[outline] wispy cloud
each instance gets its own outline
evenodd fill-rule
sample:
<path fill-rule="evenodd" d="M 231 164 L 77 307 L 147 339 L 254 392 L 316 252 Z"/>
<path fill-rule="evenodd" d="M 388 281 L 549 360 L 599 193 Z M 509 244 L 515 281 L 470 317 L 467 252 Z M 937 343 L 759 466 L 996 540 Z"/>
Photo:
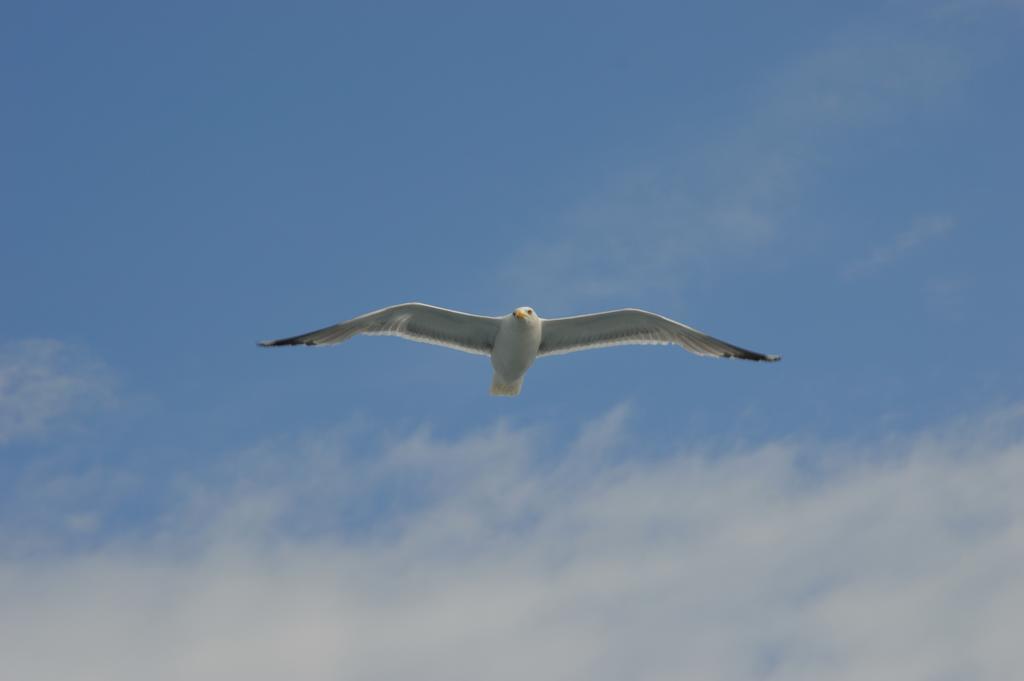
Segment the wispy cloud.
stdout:
<path fill-rule="evenodd" d="M 523 295 L 543 296 L 559 313 L 577 303 L 684 285 L 688 278 L 752 256 L 781 235 L 818 226 L 798 224 L 797 206 L 816 172 L 847 144 L 842 133 L 886 123 L 905 112 L 920 109 L 951 94 L 966 76 L 970 61 L 944 43 L 902 34 L 897 28 L 860 27 L 830 38 L 826 47 L 781 68 L 751 93 L 746 113 L 713 134 L 703 146 L 660 155 L 647 166 L 623 171 L 556 219 L 556 226 L 543 242 L 527 245 L 528 258 L 518 254 L 504 272 L 509 285 Z"/>
<path fill-rule="evenodd" d="M 106 371 L 96 363 L 83 359 L 80 354 L 59 341 L 43 339 L 18 342 L 0 346 L 0 446 L 19 438 L 38 436 L 67 416 L 109 400 L 111 396 L 111 381 Z"/>
<path fill-rule="evenodd" d="M 983 418 L 870 445 L 777 443 L 733 451 L 681 451 L 654 457 L 628 428 L 628 411 L 621 408 L 584 427 L 576 441 L 558 448 L 545 433 L 500 425 L 450 440 L 423 430 L 364 453 L 342 432 L 290 446 L 266 446 L 242 454 L 232 481 L 183 488 L 184 506 L 167 511 L 166 532 L 150 542 L 115 541 L 90 553 L 0 561 L 0 625 L 7 675 L 32 679 L 225 678 L 622 679 L 837 679 L 1013 678 L 1024 663 L 1016 630 L 1024 599 L 1024 497 L 1024 408 L 1014 407 Z M 337 521 L 369 503 L 379 507 L 364 519 L 389 518 L 366 532 Z"/>
<path fill-rule="evenodd" d="M 860 276 L 890 265 L 912 251 L 949 233 L 954 227 L 954 221 L 950 216 L 936 215 L 916 219 L 911 228 L 899 234 L 890 241 L 878 246 L 865 257 L 850 264 L 845 271 L 846 276 Z"/>

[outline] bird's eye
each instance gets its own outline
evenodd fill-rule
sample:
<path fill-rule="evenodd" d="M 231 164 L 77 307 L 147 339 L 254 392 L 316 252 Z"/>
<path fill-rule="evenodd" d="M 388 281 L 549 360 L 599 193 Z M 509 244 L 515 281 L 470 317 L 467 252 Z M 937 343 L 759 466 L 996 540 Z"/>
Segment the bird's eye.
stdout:
<path fill-rule="evenodd" d="M 529 309 L 527 310 L 528 314 L 533 315 L 534 313 L 535 312 L 531 309 Z"/>

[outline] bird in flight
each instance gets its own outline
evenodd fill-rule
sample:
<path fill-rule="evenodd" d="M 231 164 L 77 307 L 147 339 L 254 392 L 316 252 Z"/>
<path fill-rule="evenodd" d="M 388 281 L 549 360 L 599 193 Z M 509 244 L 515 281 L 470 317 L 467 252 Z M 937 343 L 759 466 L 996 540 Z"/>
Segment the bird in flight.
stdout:
<path fill-rule="evenodd" d="M 514 396 L 519 394 L 525 374 L 537 357 L 617 345 L 640 344 L 674 344 L 698 355 L 768 362 L 779 361 L 780 356 L 757 353 L 730 344 L 663 316 L 637 309 L 625 309 L 563 318 L 543 319 L 530 307 L 520 307 L 508 315 L 497 317 L 475 315 L 419 303 L 406 303 L 371 312 L 337 324 L 293 337 L 260 342 L 263 347 L 294 345 L 330 345 L 343 342 L 358 334 L 399 336 L 410 340 L 446 346 L 466 352 L 490 356 L 494 371 L 491 389 L 491 395 Z"/>

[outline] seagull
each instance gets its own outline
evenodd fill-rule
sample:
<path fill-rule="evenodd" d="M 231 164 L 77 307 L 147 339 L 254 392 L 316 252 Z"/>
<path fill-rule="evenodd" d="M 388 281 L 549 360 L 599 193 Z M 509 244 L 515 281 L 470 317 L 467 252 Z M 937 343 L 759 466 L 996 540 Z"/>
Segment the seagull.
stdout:
<path fill-rule="evenodd" d="M 519 307 L 509 314 L 497 317 L 476 315 L 414 302 L 383 308 L 328 327 L 292 337 L 260 342 L 263 347 L 302 345 L 316 346 L 339 344 L 358 334 L 399 336 L 410 340 L 444 346 L 470 353 L 490 356 L 494 372 L 490 391 L 492 395 L 517 396 L 520 392 L 525 374 L 537 357 L 618 345 L 649 344 L 676 344 L 697 355 L 767 362 L 776 362 L 782 357 L 753 352 L 725 342 L 661 315 L 638 309 L 625 309 L 561 318 L 543 319 L 530 307 Z"/>

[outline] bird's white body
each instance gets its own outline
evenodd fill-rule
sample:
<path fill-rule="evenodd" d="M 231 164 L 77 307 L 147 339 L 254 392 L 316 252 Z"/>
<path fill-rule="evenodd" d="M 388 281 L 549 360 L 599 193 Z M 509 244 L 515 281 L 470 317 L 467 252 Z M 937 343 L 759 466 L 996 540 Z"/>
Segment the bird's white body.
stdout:
<path fill-rule="evenodd" d="M 494 371 L 491 389 L 492 395 L 514 396 L 520 392 L 524 375 L 536 359 L 541 340 L 542 330 L 542 322 L 530 308 L 520 308 L 515 312 L 501 318 L 491 354 L 491 361 Z"/>
<path fill-rule="evenodd" d="M 297 336 L 260 343 L 264 346 L 300 345 L 329 345 L 343 342 L 358 334 L 399 336 L 407 339 L 449 347 L 470 353 L 490 356 L 494 371 L 491 394 L 513 396 L 519 394 L 525 374 L 537 357 L 625 344 L 675 344 L 699 355 L 772 362 L 781 358 L 743 349 L 657 314 L 635 309 L 627 309 L 555 319 L 541 319 L 532 308 L 522 307 L 503 317 L 480 316 L 418 303 L 407 303 L 378 310 L 335 325 Z"/>

